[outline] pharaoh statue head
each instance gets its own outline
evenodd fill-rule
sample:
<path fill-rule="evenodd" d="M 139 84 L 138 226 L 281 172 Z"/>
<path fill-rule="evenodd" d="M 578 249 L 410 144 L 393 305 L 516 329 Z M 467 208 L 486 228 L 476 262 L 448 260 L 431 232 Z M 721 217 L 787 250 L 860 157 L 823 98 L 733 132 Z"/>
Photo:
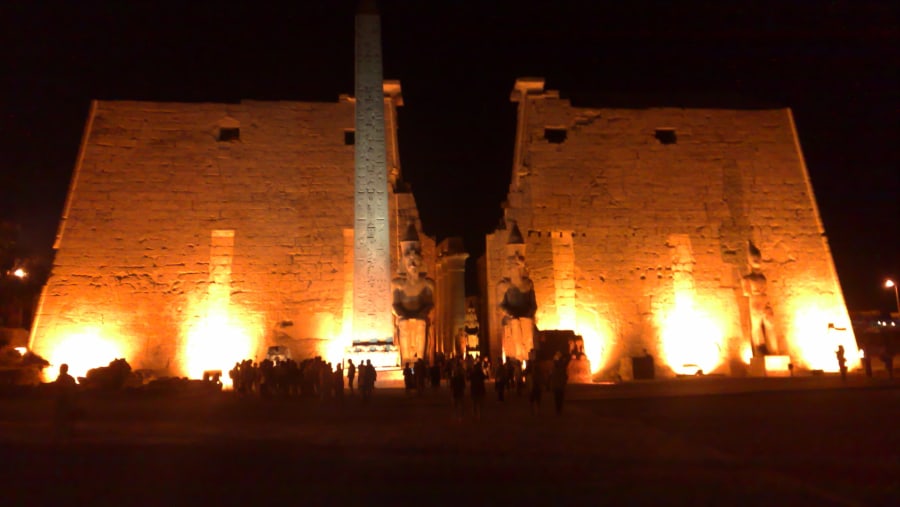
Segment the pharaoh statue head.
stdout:
<path fill-rule="evenodd" d="M 401 248 L 403 268 L 408 276 L 418 276 L 420 272 L 420 268 L 422 264 L 421 246 L 414 222 L 410 222 L 401 241 Z"/>
<path fill-rule="evenodd" d="M 467 326 L 478 326 L 478 319 L 476 310 L 472 305 L 466 307 L 466 313 L 465 322 Z"/>
<path fill-rule="evenodd" d="M 506 246 L 507 270 L 509 278 L 519 277 L 525 279 L 528 275 L 525 263 L 525 256 L 526 244 L 517 224 L 513 223 L 510 232 Z"/>

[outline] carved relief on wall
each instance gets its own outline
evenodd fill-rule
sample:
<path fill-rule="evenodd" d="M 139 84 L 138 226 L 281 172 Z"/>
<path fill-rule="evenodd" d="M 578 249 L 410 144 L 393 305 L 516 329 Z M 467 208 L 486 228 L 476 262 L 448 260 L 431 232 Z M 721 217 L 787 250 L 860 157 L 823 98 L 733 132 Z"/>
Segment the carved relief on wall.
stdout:
<path fill-rule="evenodd" d="M 749 272 L 742 277 L 742 287 L 744 296 L 748 298 L 751 330 L 750 334 L 753 356 L 775 355 L 779 354 L 778 341 L 775 331 L 774 322 L 774 311 L 768 297 L 768 281 L 761 268 L 761 251 L 749 240 L 748 245 L 748 266 Z"/>

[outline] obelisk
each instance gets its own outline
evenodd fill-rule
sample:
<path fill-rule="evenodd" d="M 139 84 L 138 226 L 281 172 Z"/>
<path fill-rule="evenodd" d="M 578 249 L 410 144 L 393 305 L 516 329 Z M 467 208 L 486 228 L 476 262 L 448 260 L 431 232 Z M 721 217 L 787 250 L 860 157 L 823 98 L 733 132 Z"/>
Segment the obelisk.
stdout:
<path fill-rule="evenodd" d="M 353 303 L 353 342 L 391 341 L 393 336 L 390 289 L 390 254 L 388 180 L 386 159 L 383 78 L 381 48 L 380 20 L 374 0 L 362 0 L 356 15 L 355 28 L 355 197 Z"/>

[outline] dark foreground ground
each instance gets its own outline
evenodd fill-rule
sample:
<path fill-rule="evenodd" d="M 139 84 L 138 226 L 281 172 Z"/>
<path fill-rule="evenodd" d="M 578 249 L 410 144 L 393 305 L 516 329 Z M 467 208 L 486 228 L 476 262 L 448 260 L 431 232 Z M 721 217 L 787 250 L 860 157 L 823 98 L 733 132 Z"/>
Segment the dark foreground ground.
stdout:
<path fill-rule="evenodd" d="M 615 385 L 570 386 L 564 414 L 555 416 L 549 394 L 536 417 L 530 413 L 526 399 L 513 396 L 502 404 L 489 396 L 483 420 L 475 422 L 469 412 L 461 423 L 451 418 L 448 390 L 409 396 L 399 389 L 378 389 L 369 405 L 348 396 L 341 407 L 312 400 L 239 399 L 231 393 L 207 395 L 82 397 L 79 402 L 85 413 L 71 439 L 53 441 L 51 398 L 17 397 L 0 398 L 0 506 L 39 505 L 199 506 L 206 505 L 610 505 L 900 505 L 900 384 L 854 377 L 847 385 L 832 377 L 797 379 L 735 379 L 697 378 Z"/>

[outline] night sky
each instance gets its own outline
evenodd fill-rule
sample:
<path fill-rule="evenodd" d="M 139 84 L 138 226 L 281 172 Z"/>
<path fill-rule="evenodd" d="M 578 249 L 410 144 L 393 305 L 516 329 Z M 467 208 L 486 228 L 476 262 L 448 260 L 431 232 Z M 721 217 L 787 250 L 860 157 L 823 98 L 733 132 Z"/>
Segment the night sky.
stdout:
<path fill-rule="evenodd" d="M 497 226 L 512 164 L 516 108 L 508 99 L 516 76 L 540 76 L 578 105 L 580 99 L 601 107 L 606 96 L 664 106 L 706 103 L 726 107 L 758 102 L 792 108 L 827 234 L 850 309 L 893 309 L 893 293 L 880 287 L 885 277 L 900 277 L 900 159 L 897 148 L 900 137 L 900 32 L 896 2 L 850 1 L 809 2 L 637 1 L 403 1 L 381 0 L 385 78 L 402 80 L 405 105 L 400 111 L 400 151 L 404 178 L 412 184 L 427 232 L 439 239 L 461 234 L 473 256 L 483 252 L 483 235 Z M 266 2 L 5 2 L 0 8 L 0 114 L 1 218 L 15 219 L 22 225 L 21 243 L 36 252 L 49 252 L 70 179 L 91 99 L 170 101 L 302 100 L 335 101 L 340 93 L 353 93 L 353 35 L 355 1 L 296 1 L 288 6 L 259 7 Z"/>

